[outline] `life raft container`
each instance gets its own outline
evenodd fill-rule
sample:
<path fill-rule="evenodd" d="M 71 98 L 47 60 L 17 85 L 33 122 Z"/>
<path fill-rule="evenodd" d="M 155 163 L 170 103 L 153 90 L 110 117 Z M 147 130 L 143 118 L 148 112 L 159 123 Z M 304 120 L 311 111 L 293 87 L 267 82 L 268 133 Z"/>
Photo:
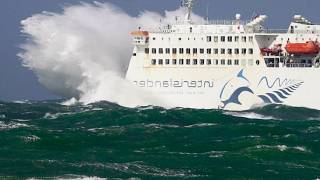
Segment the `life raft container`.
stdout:
<path fill-rule="evenodd" d="M 314 41 L 308 41 L 305 43 L 287 43 L 286 48 L 285 46 L 286 51 L 290 54 L 318 54 L 320 50 L 318 43 Z"/>

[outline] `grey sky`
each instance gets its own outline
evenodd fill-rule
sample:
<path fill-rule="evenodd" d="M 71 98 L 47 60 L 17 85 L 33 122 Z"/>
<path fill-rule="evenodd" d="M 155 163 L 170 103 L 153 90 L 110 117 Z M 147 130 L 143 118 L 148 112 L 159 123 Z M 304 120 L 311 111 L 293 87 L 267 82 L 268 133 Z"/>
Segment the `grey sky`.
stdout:
<path fill-rule="evenodd" d="M 61 11 L 64 5 L 69 5 L 76 4 L 80 2 L 92 2 L 92 0 L 5 0 L 1 0 L 0 5 L 0 100 L 17 100 L 28 99 L 37 100 L 58 98 L 41 86 L 32 72 L 21 66 L 21 61 L 17 58 L 16 54 L 20 51 L 18 46 L 26 39 L 20 34 L 20 21 L 34 14 L 44 11 L 50 11 L 57 12 Z M 208 8 L 210 19 L 228 19 L 233 18 L 235 13 L 240 13 L 245 18 L 250 18 L 253 13 L 262 14 L 267 14 L 269 17 L 267 25 L 272 28 L 286 28 L 294 14 L 303 14 L 305 17 L 314 22 L 320 22 L 320 14 L 318 9 L 320 6 L 320 0 L 197 0 L 197 4 L 194 11 L 198 14 L 205 16 Z M 136 15 L 141 11 L 145 10 L 161 12 L 165 10 L 175 10 L 179 5 L 179 0 L 101 0 L 98 2 L 110 2 L 118 6 L 127 12 L 132 15 Z"/>

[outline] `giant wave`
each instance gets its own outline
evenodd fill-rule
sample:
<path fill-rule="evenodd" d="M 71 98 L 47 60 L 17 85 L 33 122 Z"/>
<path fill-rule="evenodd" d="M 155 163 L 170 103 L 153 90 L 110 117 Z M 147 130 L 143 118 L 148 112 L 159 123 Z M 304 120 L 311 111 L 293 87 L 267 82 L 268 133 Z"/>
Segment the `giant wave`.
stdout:
<path fill-rule="evenodd" d="M 26 41 L 21 47 L 23 51 L 17 55 L 23 60 L 23 64 L 34 72 L 37 76 L 41 84 L 53 92 L 67 98 L 73 98 L 86 104 L 103 100 L 116 103 L 124 106 L 131 107 L 142 105 L 154 105 L 165 106 L 159 99 L 145 92 L 139 91 L 124 79 L 131 55 L 133 47 L 131 41 L 130 32 L 139 27 L 151 29 L 156 29 L 177 20 L 174 18 L 183 14 L 183 10 L 179 9 L 172 11 L 166 11 L 164 15 L 148 11 L 141 12 L 137 17 L 133 17 L 112 4 L 95 2 L 92 4 L 83 3 L 78 5 L 65 6 L 62 13 L 44 12 L 40 14 L 36 14 L 22 21 L 22 33 L 28 37 Z M 201 21 L 200 17 L 194 15 L 194 21 Z"/>

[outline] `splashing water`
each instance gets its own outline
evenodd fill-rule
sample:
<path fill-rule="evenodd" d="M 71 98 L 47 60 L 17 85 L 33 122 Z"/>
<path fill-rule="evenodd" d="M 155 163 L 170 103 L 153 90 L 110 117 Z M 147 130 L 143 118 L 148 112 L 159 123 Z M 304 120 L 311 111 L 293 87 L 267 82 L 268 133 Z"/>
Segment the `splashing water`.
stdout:
<path fill-rule="evenodd" d="M 22 32 L 28 36 L 27 42 L 22 45 L 23 52 L 19 54 L 23 61 L 24 65 L 32 70 L 38 76 L 40 83 L 53 92 L 67 98 L 75 98 L 81 102 L 88 103 L 104 100 L 117 103 L 124 106 L 134 107 L 140 105 L 156 105 L 165 106 L 160 100 L 148 93 L 139 91 L 133 87 L 124 79 L 131 55 L 133 47 L 131 41 L 130 32 L 138 27 L 142 27 L 146 29 L 155 29 L 175 21 L 175 17 L 183 15 L 183 9 L 179 9 L 169 12 L 168 10 L 163 17 L 157 13 L 145 11 L 137 17 L 132 17 L 113 5 L 106 3 L 99 3 L 95 2 L 94 4 L 82 4 L 65 7 L 62 14 L 45 12 L 33 16 L 21 22 L 22 26 Z M 201 17 L 195 16 L 193 20 L 200 21 Z"/>

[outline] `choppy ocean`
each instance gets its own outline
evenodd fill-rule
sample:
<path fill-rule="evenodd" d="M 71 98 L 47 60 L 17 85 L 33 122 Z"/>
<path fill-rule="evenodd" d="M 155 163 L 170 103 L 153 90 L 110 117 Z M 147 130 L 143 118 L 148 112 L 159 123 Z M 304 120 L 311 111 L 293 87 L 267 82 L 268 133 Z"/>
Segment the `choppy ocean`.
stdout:
<path fill-rule="evenodd" d="M 101 178 L 140 179 L 177 179 L 182 178 L 201 179 L 315 179 L 320 178 L 320 111 L 307 109 L 273 105 L 245 112 L 225 112 L 216 110 L 170 109 L 165 109 L 158 107 L 125 108 L 108 102 L 102 102 L 89 105 L 62 106 L 60 101 L 48 101 L 36 102 L 27 101 L 11 103 L 0 102 L 0 179 L 54 179 L 58 178 L 67 179 L 97 179 Z"/>

